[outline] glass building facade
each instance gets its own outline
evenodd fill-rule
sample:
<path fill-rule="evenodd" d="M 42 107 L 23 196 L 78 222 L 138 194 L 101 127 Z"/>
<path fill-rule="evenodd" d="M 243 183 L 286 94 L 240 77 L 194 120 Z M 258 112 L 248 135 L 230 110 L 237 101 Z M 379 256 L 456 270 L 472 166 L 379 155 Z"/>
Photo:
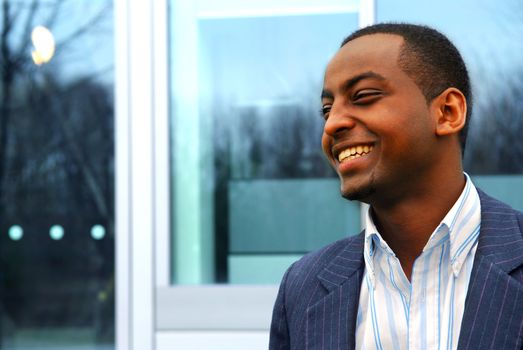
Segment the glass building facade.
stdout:
<path fill-rule="evenodd" d="M 304 254 L 330 242 L 361 231 L 361 206 L 339 197 L 339 182 L 321 154 L 320 93 L 325 66 L 345 36 L 364 24 L 387 21 L 403 21 L 431 25 L 449 36 L 458 46 L 470 70 L 474 93 L 474 108 L 464 166 L 479 188 L 519 209 L 523 210 L 523 144 L 518 137 L 523 131 L 523 21 L 523 7 L 519 0 L 508 0 L 500 4 L 485 0 L 444 1 L 425 3 L 411 1 L 321 0 L 288 1 L 174 0 L 145 2 L 138 0 L 54 1 L 2 0 L 0 10 L 0 57 L 1 69 L 0 104 L 0 349 L 107 349 L 132 350 L 181 348 L 200 349 L 266 349 L 272 305 L 280 278 L 287 267 Z"/>

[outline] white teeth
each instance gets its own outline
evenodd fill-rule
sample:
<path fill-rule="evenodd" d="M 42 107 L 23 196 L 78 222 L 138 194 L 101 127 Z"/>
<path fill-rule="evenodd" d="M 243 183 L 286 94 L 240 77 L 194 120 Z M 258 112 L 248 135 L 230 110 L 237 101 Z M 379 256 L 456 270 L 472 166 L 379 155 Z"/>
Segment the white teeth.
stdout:
<path fill-rule="evenodd" d="M 346 149 L 341 152 L 338 157 L 339 162 L 341 162 L 345 160 L 351 160 L 362 156 L 363 155 L 370 153 L 372 151 L 373 147 L 372 145 L 365 145 L 363 146 L 359 145 L 357 146 L 353 146 Z"/>

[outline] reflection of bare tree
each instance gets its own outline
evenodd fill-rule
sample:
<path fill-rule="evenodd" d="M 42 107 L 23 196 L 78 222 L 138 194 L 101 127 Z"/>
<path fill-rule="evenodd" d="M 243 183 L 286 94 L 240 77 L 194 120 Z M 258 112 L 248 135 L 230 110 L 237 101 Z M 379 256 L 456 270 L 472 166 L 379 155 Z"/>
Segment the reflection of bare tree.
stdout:
<path fill-rule="evenodd" d="M 81 175 L 99 216 L 103 218 L 111 229 L 114 225 L 111 196 L 112 170 L 100 166 L 100 164 L 108 165 L 112 163 L 113 112 L 111 96 L 105 88 L 91 83 L 87 80 L 75 83 L 66 91 L 55 91 L 47 84 L 47 101 L 50 101 L 50 113 L 57 118 L 57 126 L 61 133 L 64 143 L 64 147 L 69 154 L 71 163 L 76 164 Z M 90 130 L 86 134 L 85 130 Z"/>
<path fill-rule="evenodd" d="M 0 204 L 3 204 L 3 181 L 6 163 L 6 150 L 8 142 L 8 132 L 11 110 L 11 89 L 15 73 L 15 62 L 8 42 L 10 33 L 12 28 L 12 20 L 10 16 L 10 3 L 6 0 L 4 0 L 2 4 L 2 18 L 3 22 L 2 28 L 0 48 L 0 62 L 2 69 L 2 76 L 1 89 L 2 97 L 0 105 Z"/>
<path fill-rule="evenodd" d="M 2 227 L 3 233 L 12 223 L 22 223 L 27 237 L 20 248 L 13 249 L 12 243 L 6 240 L 0 247 L 0 256 L 7 262 L 2 269 L 3 273 L 13 281 L 5 296 L 11 302 L 6 305 L 10 315 L 14 315 L 18 324 L 37 327 L 38 323 L 61 314 L 63 318 L 55 321 L 57 326 L 64 321 L 73 322 L 82 327 L 93 324 L 93 312 L 97 312 L 106 323 L 97 321 L 100 325 L 99 331 L 110 339 L 112 330 L 113 279 L 114 273 L 112 259 L 114 247 L 111 238 L 97 242 L 89 238 L 89 229 L 95 224 L 102 224 L 111 236 L 114 230 L 113 215 L 114 210 L 113 127 L 112 95 L 106 88 L 86 78 L 63 86 L 48 76 L 41 85 L 37 84 L 27 92 L 28 104 L 16 110 L 8 156 L 10 163 L 5 198 L 10 205 L 5 208 Z M 57 243 L 46 239 L 46 232 L 52 223 L 60 223 L 67 232 L 67 242 L 58 249 Z M 28 295 L 28 290 L 33 290 L 29 299 L 17 302 L 10 299 L 22 295 Z M 109 284 L 102 284 L 101 280 L 107 280 Z M 64 303 L 66 296 L 69 301 Z"/>
<path fill-rule="evenodd" d="M 229 221 L 228 184 L 232 180 L 332 177 L 334 174 L 323 155 L 320 144 L 323 123 L 319 115 L 315 102 L 317 98 L 315 93 L 314 96 L 302 96 L 298 98 L 264 101 L 239 105 L 219 105 L 210 109 L 215 111 L 212 128 L 214 132 L 214 153 L 215 179 L 214 199 L 216 243 L 215 248 L 215 271 L 217 282 L 227 282 L 229 246 Z"/>
<path fill-rule="evenodd" d="M 230 160 L 231 177 L 235 179 L 283 178 L 299 178 L 328 177 L 333 175 L 332 171 L 325 160 L 321 150 L 320 142 L 323 124 L 314 109 L 305 101 L 286 100 L 263 104 L 237 107 L 236 122 L 232 123 L 230 132 L 231 138 Z"/>
<path fill-rule="evenodd" d="M 97 82 L 90 76 L 67 82 L 59 80 L 60 67 L 52 63 L 45 67 L 35 67 L 30 58 L 30 35 L 34 25 L 43 24 L 49 28 L 67 21 L 62 12 L 67 0 L 44 1 L 38 0 L 17 1 L 1 0 L 0 95 L 0 232 L 6 232 L 9 226 L 19 223 L 24 228 L 24 239 L 18 245 L 9 240 L 5 234 L 0 235 L 0 303 L 4 302 L 2 314 L 11 318 L 16 327 L 96 327 L 96 334 L 101 340 L 110 341 L 114 336 L 114 242 L 114 149 L 113 104 L 112 87 Z M 74 51 L 74 43 L 98 28 L 104 16 L 110 15 L 111 1 L 106 1 L 106 6 L 57 42 L 57 54 Z M 50 224 L 60 224 L 65 228 L 66 236 L 61 242 L 52 242 L 47 235 Z M 97 223 L 106 228 L 107 239 L 95 241 L 89 237 L 89 229 Z M 0 348 L 2 348 L 2 327 L 4 323 L 0 317 Z"/>
<path fill-rule="evenodd" d="M 9 140 L 13 114 L 16 107 L 13 97 L 14 88 L 20 89 L 20 85 L 29 86 L 33 84 L 37 73 L 31 60 L 30 51 L 30 40 L 32 28 L 42 22 L 49 28 L 53 28 L 58 18 L 63 5 L 68 0 L 60 0 L 45 2 L 39 0 L 25 1 L 2 0 L 2 11 L 0 57 L 0 66 L 2 70 L 1 83 L 0 124 L 0 204 L 4 204 L 5 178 L 9 160 L 6 156 L 10 144 Z M 111 3 L 107 0 L 107 5 L 81 25 L 77 27 L 74 31 L 57 43 L 57 56 L 60 52 L 60 48 L 66 47 L 93 29 L 108 13 Z"/>
<path fill-rule="evenodd" d="M 72 176 L 78 178 L 82 194 L 88 202 L 93 203 L 93 212 L 113 227 L 112 203 L 113 121 L 112 94 L 104 87 L 85 78 L 62 87 L 49 76 L 43 79 L 44 84 L 33 86 L 28 97 L 31 102 L 15 111 L 19 118 L 13 124 L 18 130 L 11 133 L 17 138 L 12 143 L 12 150 L 7 157 L 16 163 L 10 169 L 10 174 L 16 174 L 17 179 L 9 178 L 9 195 L 8 200 L 12 201 L 17 198 L 16 191 L 18 187 L 23 188 L 41 186 L 39 193 L 47 188 L 56 188 L 59 183 L 61 188 L 54 194 L 61 193 L 65 187 L 63 181 Z M 69 195 L 78 195 L 78 188 L 68 188 Z M 74 198 L 63 198 L 63 204 Z M 56 210 L 61 203 L 56 203 L 57 207 L 51 209 Z M 71 208 L 62 208 L 69 212 Z"/>
<path fill-rule="evenodd" d="M 520 138 L 523 133 L 523 90 L 523 70 L 519 70 L 515 75 L 501 79 L 497 76 L 495 81 L 487 83 L 483 79 L 482 83 L 489 87 L 488 92 L 484 92 L 481 99 L 477 99 L 470 135 L 465 156 L 465 167 L 469 172 L 477 174 L 523 174 L 523 143 Z"/>

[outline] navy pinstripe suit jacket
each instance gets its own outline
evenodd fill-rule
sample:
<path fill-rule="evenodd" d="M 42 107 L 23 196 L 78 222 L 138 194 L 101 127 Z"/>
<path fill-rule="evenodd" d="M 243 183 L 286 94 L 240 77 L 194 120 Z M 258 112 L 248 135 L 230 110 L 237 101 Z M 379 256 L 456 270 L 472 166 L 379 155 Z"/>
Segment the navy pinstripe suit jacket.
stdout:
<path fill-rule="evenodd" d="M 364 270 L 363 253 L 364 234 L 361 234 L 338 241 L 318 251 L 308 254 L 289 268 L 283 278 L 274 309 L 270 335 L 270 350 L 354 349 L 356 317 L 358 308 L 360 287 Z M 512 349 L 523 350 L 523 214 L 479 191 L 481 202 L 481 228 L 467 295 L 458 345 L 458 349 Z"/>

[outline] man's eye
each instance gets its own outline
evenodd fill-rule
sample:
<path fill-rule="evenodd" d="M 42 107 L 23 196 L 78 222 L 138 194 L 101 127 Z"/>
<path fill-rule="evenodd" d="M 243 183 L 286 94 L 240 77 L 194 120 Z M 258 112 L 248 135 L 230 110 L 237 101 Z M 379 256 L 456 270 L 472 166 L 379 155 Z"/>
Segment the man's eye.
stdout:
<path fill-rule="evenodd" d="M 331 109 L 331 105 L 325 105 L 321 107 L 320 113 L 321 117 L 326 120 Z"/>
<path fill-rule="evenodd" d="M 378 98 L 382 96 L 382 92 L 379 90 L 368 89 L 364 90 L 361 90 L 354 94 L 353 98 L 353 102 L 359 104 L 368 104 L 373 102 Z"/>

